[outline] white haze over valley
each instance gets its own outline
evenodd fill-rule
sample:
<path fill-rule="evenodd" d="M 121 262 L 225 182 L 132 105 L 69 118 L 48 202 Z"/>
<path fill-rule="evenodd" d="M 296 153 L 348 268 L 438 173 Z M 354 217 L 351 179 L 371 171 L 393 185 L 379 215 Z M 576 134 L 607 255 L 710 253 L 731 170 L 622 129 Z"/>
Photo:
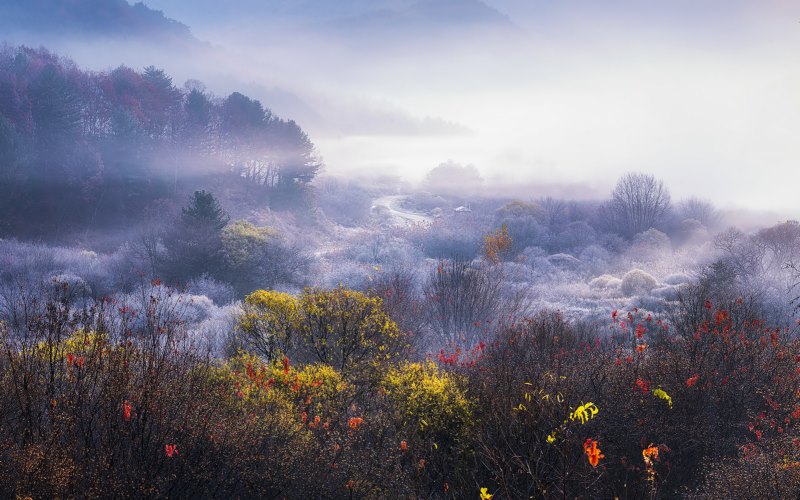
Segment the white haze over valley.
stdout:
<path fill-rule="evenodd" d="M 35 42 L 69 55 L 81 66 L 105 70 L 123 63 L 136 69 L 153 63 L 165 69 L 178 84 L 190 78 L 202 80 L 209 90 L 222 97 L 235 90 L 254 96 L 283 117 L 295 119 L 308 132 L 331 175 L 396 176 L 415 184 L 432 168 L 448 160 L 476 166 L 484 180 L 485 191 L 526 199 L 547 195 L 576 199 L 604 199 L 621 173 L 643 171 L 664 179 L 676 201 L 692 195 L 707 199 L 723 210 L 773 211 L 765 220 L 796 218 L 800 203 L 792 191 L 800 181 L 798 131 L 800 127 L 800 67 L 796 48 L 800 39 L 800 4 L 788 1 L 680 1 L 661 4 L 616 0 L 610 2 L 493 0 L 491 19 L 447 19 L 447 10 L 375 22 L 368 2 L 344 2 L 321 13 L 288 6 L 275 17 L 253 8 L 247 22 L 233 15 L 239 4 L 177 0 L 148 0 L 144 3 L 188 25 L 196 37 L 214 47 L 179 55 L 157 48 L 132 48 L 128 42 L 108 42 L 100 52 L 96 40 L 60 40 L 57 45 Z M 382 2 L 388 12 L 405 12 L 411 2 Z M 458 2 L 443 2 L 457 11 Z"/>

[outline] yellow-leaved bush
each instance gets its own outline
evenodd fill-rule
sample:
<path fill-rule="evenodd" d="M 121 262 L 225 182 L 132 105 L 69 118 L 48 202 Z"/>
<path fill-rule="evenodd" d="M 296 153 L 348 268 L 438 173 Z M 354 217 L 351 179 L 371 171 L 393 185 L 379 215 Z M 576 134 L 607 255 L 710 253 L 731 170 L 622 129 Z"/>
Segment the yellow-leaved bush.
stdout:
<path fill-rule="evenodd" d="M 240 353 L 214 368 L 212 376 L 220 391 L 220 401 L 226 408 L 226 423 L 214 431 L 216 439 L 221 442 L 247 442 L 258 443 L 269 466 L 290 474 L 305 467 L 318 468 L 324 463 L 330 464 L 335 459 L 333 447 L 323 445 L 334 438 L 342 425 L 342 408 L 350 396 L 351 388 L 332 367 L 318 364 L 293 367 L 286 357 L 271 363 L 253 354 Z"/>
<path fill-rule="evenodd" d="M 317 362 L 334 367 L 346 378 L 375 378 L 381 366 L 393 360 L 407 345 L 406 337 L 383 309 L 382 299 L 341 287 L 330 290 L 307 287 L 298 298 L 284 293 L 260 290 L 252 293 L 245 300 L 245 311 L 239 322 L 239 326 L 255 349 L 269 359 L 277 359 L 282 352 L 303 362 Z"/>
<path fill-rule="evenodd" d="M 258 290 L 247 296 L 244 302 L 244 312 L 239 319 L 238 326 L 239 330 L 244 333 L 249 344 L 260 354 L 271 360 L 277 359 L 281 354 L 287 353 L 289 346 L 300 326 L 299 304 L 297 299 L 290 294 L 268 290 Z"/>
<path fill-rule="evenodd" d="M 223 256 L 228 266 L 235 270 L 239 270 L 245 268 L 250 265 L 254 255 L 258 253 L 259 248 L 263 246 L 275 233 L 272 229 L 264 227 L 258 227 L 247 221 L 241 220 L 237 220 L 224 228 L 220 236 L 223 250 Z"/>
<path fill-rule="evenodd" d="M 473 424 L 472 405 L 464 389 L 464 381 L 456 374 L 440 370 L 432 361 L 417 363 L 402 363 L 388 370 L 383 380 L 383 389 L 389 402 L 389 407 L 401 438 L 406 440 L 414 446 L 437 450 L 446 450 L 455 451 L 466 446 L 469 429 Z"/>
<path fill-rule="evenodd" d="M 74 360 L 77 356 L 94 354 L 96 352 L 100 353 L 109 346 L 108 335 L 94 330 L 88 331 L 79 328 L 67 337 L 63 337 L 57 341 L 51 340 L 43 340 L 36 343 L 35 348 L 36 353 L 39 357 L 50 358 L 54 361 L 60 359 L 70 359 Z"/>
<path fill-rule="evenodd" d="M 405 345 L 404 336 L 396 324 L 382 308 L 382 300 L 377 297 L 371 297 L 363 293 L 341 287 L 330 290 L 306 288 L 300 298 L 302 320 L 300 333 L 305 345 L 319 361 L 334 366 L 345 374 L 352 372 L 357 366 L 380 364 L 391 360 Z"/>
<path fill-rule="evenodd" d="M 228 394 L 239 407 L 247 407 L 253 405 L 278 405 L 276 409 L 300 417 L 304 411 L 307 416 L 321 415 L 322 413 L 336 411 L 350 394 L 350 386 L 344 382 L 341 375 L 330 366 L 320 364 L 302 365 L 299 369 L 291 365 L 287 357 L 274 362 L 267 362 L 254 354 L 241 353 L 228 360 L 215 370 L 215 378 L 227 385 Z"/>
<path fill-rule="evenodd" d="M 483 251 L 485 256 L 491 263 L 496 264 L 502 261 L 507 255 L 513 241 L 511 236 L 509 234 L 506 224 L 502 224 L 501 228 L 495 231 L 494 234 L 488 234 L 484 236 L 484 244 Z"/>

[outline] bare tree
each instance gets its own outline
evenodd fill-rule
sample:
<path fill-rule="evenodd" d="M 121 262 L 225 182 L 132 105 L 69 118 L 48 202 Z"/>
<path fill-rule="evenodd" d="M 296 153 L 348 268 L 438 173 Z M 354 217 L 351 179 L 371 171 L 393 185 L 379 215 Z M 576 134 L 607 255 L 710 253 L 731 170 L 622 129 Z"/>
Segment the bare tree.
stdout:
<path fill-rule="evenodd" d="M 641 232 L 651 228 L 657 228 L 665 218 L 671 207 L 669 192 L 662 182 L 651 175 L 635 173 L 627 173 L 619 179 L 613 192 L 609 207 L 615 225 L 622 234 L 629 238 Z"/>
<path fill-rule="evenodd" d="M 475 343 L 482 323 L 497 319 L 501 298 L 501 280 L 484 268 L 474 266 L 467 260 L 454 259 L 449 261 L 440 260 L 423 291 L 428 307 L 428 320 L 431 328 L 441 341 L 445 344 L 471 345 Z"/>
<path fill-rule="evenodd" d="M 398 325 L 403 332 L 410 333 L 417 338 L 422 338 L 428 330 L 428 319 L 424 313 L 425 307 L 418 281 L 417 273 L 408 266 L 399 265 L 393 269 L 378 275 L 369 290 L 370 294 L 382 298 L 383 308 Z"/>
<path fill-rule="evenodd" d="M 537 199 L 536 204 L 539 209 L 540 220 L 551 233 L 559 233 L 569 222 L 569 218 L 568 213 L 569 207 L 566 201 L 549 197 Z"/>
<path fill-rule="evenodd" d="M 716 224 L 720 218 L 719 214 L 711 202 L 696 197 L 692 197 L 682 201 L 679 205 L 679 210 L 680 216 L 684 219 L 693 219 L 698 221 L 706 227 L 710 227 Z"/>

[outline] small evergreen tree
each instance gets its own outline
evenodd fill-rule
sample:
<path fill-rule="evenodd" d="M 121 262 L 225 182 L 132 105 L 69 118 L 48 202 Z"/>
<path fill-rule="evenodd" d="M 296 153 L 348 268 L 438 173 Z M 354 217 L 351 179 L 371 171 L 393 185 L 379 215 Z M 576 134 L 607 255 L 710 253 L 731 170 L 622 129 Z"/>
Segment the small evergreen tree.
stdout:
<path fill-rule="evenodd" d="M 221 234 L 230 219 L 228 215 L 220 205 L 212 193 L 202 190 L 194 192 L 187 206 L 183 208 L 181 215 L 176 222 L 175 230 L 165 235 L 164 240 L 165 254 L 160 266 L 162 275 L 173 281 L 184 281 L 207 273 L 214 275 L 222 268 L 222 245 Z"/>
<path fill-rule="evenodd" d="M 221 231 L 228 223 L 230 218 L 210 191 L 201 190 L 194 192 L 188 205 L 182 209 L 182 220 L 185 225 L 206 226 L 217 231 Z"/>

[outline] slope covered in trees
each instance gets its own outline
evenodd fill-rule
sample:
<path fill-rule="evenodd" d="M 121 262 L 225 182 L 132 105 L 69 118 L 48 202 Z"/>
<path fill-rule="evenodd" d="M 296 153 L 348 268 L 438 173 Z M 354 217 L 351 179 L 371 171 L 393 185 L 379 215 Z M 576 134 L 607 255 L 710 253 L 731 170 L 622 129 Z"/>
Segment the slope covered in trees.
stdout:
<path fill-rule="evenodd" d="M 279 118 L 257 101 L 235 91 L 224 99 L 211 96 L 198 81 L 179 89 L 165 72 L 152 66 L 139 71 L 123 66 L 107 72 L 81 71 L 74 63 L 43 50 L 7 47 L 0 51 L 0 210 L 4 215 L 0 229 L 4 235 L 36 236 L 135 221 L 159 199 L 186 199 L 184 194 L 213 181 L 248 191 L 258 201 L 294 203 L 320 167 L 311 140 L 294 121 Z"/>

